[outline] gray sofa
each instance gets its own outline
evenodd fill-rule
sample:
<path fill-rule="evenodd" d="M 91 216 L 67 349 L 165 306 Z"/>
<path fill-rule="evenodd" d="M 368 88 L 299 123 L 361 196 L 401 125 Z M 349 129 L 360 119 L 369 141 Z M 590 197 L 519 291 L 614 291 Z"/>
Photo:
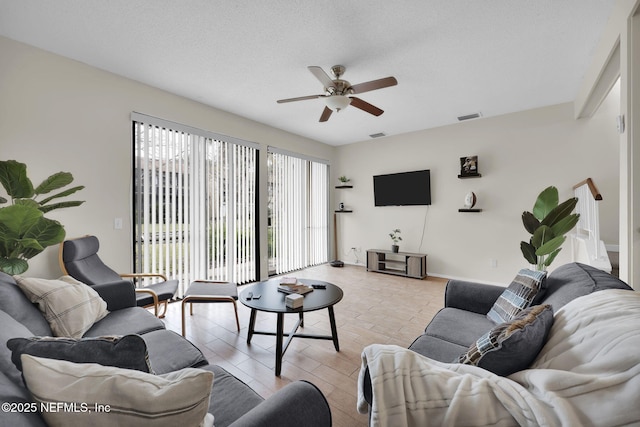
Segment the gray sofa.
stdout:
<path fill-rule="evenodd" d="M 486 316 L 499 296 L 503 293 L 505 287 L 455 280 L 449 280 L 445 292 L 444 308 L 439 311 L 427 326 L 423 334 L 416 338 L 408 349 L 440 362 L 451 363 L 467 350 L 472 343 L 495 326 Z M 576 298 L 607 289 L 617 289 L 632 290 L 629 286 L 612 275 L 587 265 L 576 263 L 569 263 L 558 268 L 548 275 L 543 284 L 532 305 L 548 304 L 552 306 L 554 312 Z M 364 397 L 371 406 L 371 382 L 369 372 L 365 371 Z"/>
<path fill-rule="evenodd" d="M 198 348 L 178 334 L 166 329 L 163 322 L 144 309 L 136 306 L 135 292 L 130 282 L 125 281 L 93 287 L 107 303 L 109 314 L 97 322 L 85 333 L 84 337 L 136 334 L 141 336 L 146 343 L 150 365 L 155 374 L 162 374 L 188 367 L 199 368 L 212 371 L 215 377 L 210 399 L 210 412 L 215 416 L 215 426 L 331 426 L 331 414 L 327 401 L 320 390 L 310 383 L 303 381 L 298 381 L 288 385 L 266 400 L 261 397 L 248 386 L 217 365 L 209 365 Z M 37 336 L 52 336 L 52 330 L 38 308 L 27 299 L 11 276 L 0 272 L 0 316 L 2 320 L 0 330 L 0 400 L 4 403 L 30 403 L 31 398 L 22 381 L 20 373 L 11 360 L 11 352 L 5 345 L 10 338 Z M 39 414 L 21 411 L 9 412 L 3 410 L 0 414 L 0 426 L 45 426 L 44 421 Z"/>

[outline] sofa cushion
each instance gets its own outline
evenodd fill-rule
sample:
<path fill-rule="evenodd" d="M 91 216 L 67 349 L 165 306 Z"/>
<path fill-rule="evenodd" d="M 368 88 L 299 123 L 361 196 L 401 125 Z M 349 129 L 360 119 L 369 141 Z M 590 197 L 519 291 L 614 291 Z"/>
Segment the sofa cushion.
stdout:
<path fill-rule="evenodd" d="M 488 318 L 497 324 L 511 321 L 519 315 L 521 311 L 530 306 L 541 287 L 543 282 L 546 277 L 546 271 L 535 271 L 528 269 L 521 269 L 514 279 L 497 300 L 491 309 L 487 314 Z"/>
<path fill-rule="evenodd" d="M 594 267 L 579 263 L 570 263 L 561 266 L 549 274 L 545 282 L 542 294 L 534 300 L 534 305 L 544 304 L 548 304 L 552 306 L 555 313 L 567 303 L 579 297 L 598 291 L 608 289 L 617 289 L 632 290 L 627 284 L 615 277 L 605 272 Z"/>
<path fill-rule="evenodd" d="M 151 370 L 145 341 L 139 335 L 128 335 L 120 337 L 118 336 L 77 339 L 46 337 L 16 338 L 9 340 L 6 345 L 12 352 L 11 358 L 17 369 L 22 370 L 21 359 L 21 354 L 27 354 L 38 357 L 68 361 L 76 363 L 94 363 L 126 369 L 136 370 L 149 373 Z"/>
<path fill-rule="evenodd" d="M 417 337 L 409 347 L 409 349 L 431 359 L 447 363 L 457 357 L 468 349 L 468 346 L 453 343 L 447 340 L 440 338 L 424 334 Z"/>
<path fill-rule="evenodd" d="M 209 365 L 201 368 L 214 373 L 215 379 L 210 398 L 210 404 L 209 411 L 214 415 L 216 427 L 221 427 L 228 426 L 265 400 L 246 384 L 232 375 L 221 367 L 216 365 Z"/>
<path fill-rule="evenodd" d="M 31 335 L 51 336 L 52 332 L 49 324 L 35 304 L 30 301 L 17 285 L 14 278 L 4 273 L 0 272 L 0 310 L 4 311 L 19 322 L 27 327 L 32 333 Z"/>
<path fill-rule="evenodd" d="M 86 331 L 84 337 L 90 337 L 114 335 L 143 334 L 155 330 L 166 329 L 163 322 L 143 308 L 139 307 L 129 307 L 108 313 L 109 315 L 97 322 Z"/>
<path fill-rule="evenodd" d="M 506 376 L 524 369 L 530 366 L 544 345 L 553 322 L 553 312 L 550 305 L 538 305 L 526 309 L 512 321 L 498 325 L 481 337 L 464 353 L 455 361 L 460 363 L 474 365 L 490 371 L 498 375 Z"/>
<path fill-rule="evenodd" d="M 78 364 L 65 361 L 41 358 L 23 354 L 22 359 L 23 371 L 26 384 L 35 401 L 42 403 L 59 403 L 76 404 L 80 411 L 45 411 L 41 413 L 49 426 L 87 425 L 98 426 L 133 425 L 149 424 L 155 427 L 183 425 L 188 426 L 197 426 L 204 420 L 207 414 L 214 375 L 207 371 L 189 368 L 159 376 L 132 370 L 101 366 L 97 364 Z M 94 407 L 96 403 L 108 408 L 101 412 Z M 86 405 L 88 410 L 83 413 L 81 405 Z"/>
<path fill-rule="evenodd" d="M 0 371 L 6 374 L 8 378 L 15 382 L 16 384 L 21 385 L 22 383 L 21 375 L 12 362 L 11 357 L 11 350 L 4 344 L 11 339 L 16 338 L 29 337 L 33 335 L 27 328 L 8 314 L 0 310 Z"/>
<path fill-rule="evenodd" d="M 13 380 L 6 376 L 3 369 L 0 373 L 0 401 L 4 404 L 14 405 L 0 411 L 0 426 L 23 427 L 46 427 L 45 423 L 38 411 L 37 403 L 32 402 L 31 397 L 27 389 L 23 385 L 21 379 L 17 385 Z"/>
<path fill-rule="evenodd" d="M 477 340 L 477 339 L 496 325 L 489 320 L 485 314 L 480 314 L 454 308 L 442 308 L 425 328 L 425 334 L 431 336 L 437 337 L 449 342 L 466 347 Z M 451 359 L 446 360 L 448 363 Z"/>
<path fill-rule="evenodd" d="M 208 364 L 201 351 L 190 342 L 180 335 L 171 330 L 156 330 L 144 334 L 140 336 L 145 342 L 148 350 L 150 366 L 156 374 L 162 374 L 174 371 L 188 367 L 198 367 Z"/>
<path fill-rule="evenodd" d="M 94 323 L 107 315 L 106 302 L 90 287 L 68 276 L 64 276 L 57 280 L 51 280 L 35 278 L 27 278 L 16 276 L 16 281 L 29 300 L 37 304 L 50 325 L 54 335 L 76 338 L 80 338 Z"/>

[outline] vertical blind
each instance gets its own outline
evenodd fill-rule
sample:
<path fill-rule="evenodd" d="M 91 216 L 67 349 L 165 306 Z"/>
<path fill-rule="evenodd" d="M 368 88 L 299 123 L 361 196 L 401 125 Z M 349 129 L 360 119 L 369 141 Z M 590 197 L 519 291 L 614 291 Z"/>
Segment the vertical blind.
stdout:
<path fill-rule="evenodd" d="M 178 294 L 182 295 L 185 288 L 194 280 L 216 280 L 242 283 L 257 280 L 257 145 L 138 114 L 132 114 L 134 145 L 134 215 L 135 269 L 140 272 L 161 273 L 180 282 Z"/>
<path fill-rule="evenodd" d="M 277 151 L 270 147 L 268 154 L 269 182 L 269 272 L 279 274 L 321 263 L 328 262 L 328 226 L 329 222 L 328 209 L 328 188 L 329 166 L 324 163 Z"/>

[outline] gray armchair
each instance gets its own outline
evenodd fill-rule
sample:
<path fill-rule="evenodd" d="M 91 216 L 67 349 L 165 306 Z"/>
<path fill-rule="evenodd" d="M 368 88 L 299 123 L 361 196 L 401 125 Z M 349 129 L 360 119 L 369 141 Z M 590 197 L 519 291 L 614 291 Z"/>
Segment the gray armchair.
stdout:
<path fill-rule="evenodd" d="M 161 281 L 142 287 L 135 287 L 136 305 L 142 307 L 154 307 L 155 316 L 164 317 L 168 301 L 174 296 L 178 286 L 178 280 L 168 280 L 163 274 L 135 273 L 119 274 L 104 264 L 98 255 L 99 242 L 96 236 L 85 236 L 80 238 L 65 241 L 60 244 L 59 259 L 61 270 L 66 274 L 90 286 L 94 287 L 115 282 L 123 282 L 124 285 L 131 286 L 132 282 L 123 279 L 137 279 L 151 277 L 156 277 Z M 162 314 L 158 314 L 159 304 L 164 306 Z"/>

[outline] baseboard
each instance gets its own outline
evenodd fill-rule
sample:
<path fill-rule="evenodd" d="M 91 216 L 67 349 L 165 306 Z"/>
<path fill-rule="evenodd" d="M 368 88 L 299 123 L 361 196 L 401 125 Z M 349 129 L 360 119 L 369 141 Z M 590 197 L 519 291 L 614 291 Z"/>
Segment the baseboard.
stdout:
<path fill-rule="evenodd" d="M 620 247 L 619 245 L 605 244 L 605 247 L 607 251 L 614 252 L 620 252 Z"/>

